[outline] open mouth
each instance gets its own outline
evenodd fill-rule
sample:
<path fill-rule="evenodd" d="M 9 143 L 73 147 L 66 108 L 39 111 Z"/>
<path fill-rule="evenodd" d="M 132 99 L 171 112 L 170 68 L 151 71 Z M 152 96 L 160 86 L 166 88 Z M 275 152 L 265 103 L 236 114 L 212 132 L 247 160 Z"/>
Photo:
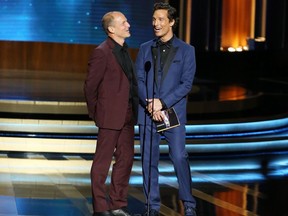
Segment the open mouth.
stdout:
<path fill-rule="evenodd" d="M 156 32 L 158 32 L 162 29 L 158 28 L 154 28 L 155 33 Z"/>

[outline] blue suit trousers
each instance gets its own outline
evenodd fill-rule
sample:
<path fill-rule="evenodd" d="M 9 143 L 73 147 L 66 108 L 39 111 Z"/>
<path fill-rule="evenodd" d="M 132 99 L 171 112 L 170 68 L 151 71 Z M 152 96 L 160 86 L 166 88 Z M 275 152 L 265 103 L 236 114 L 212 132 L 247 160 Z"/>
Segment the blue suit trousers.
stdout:
<path fill-rule="evenodd" d="M 159 147 L 161 139 L 161 135 L 164 137 L 168 144 L 169 150 L 169 156 L 173 164 L 176 176 L 178 181 L 179 193 L 179 199 L 183 201 L 184 204 L 195 208 L 196 202 L 192 194 L 192 184 L 191 175 L 188 157 L 188 154 L 185 148 L 185 136 L 186 134 L 185 125 L 181 125 L 179 126 L 165 131 L 161 134 L 156 132 L 155 125 L 153 125 L 153 129 L 150 125 L 140 125 L 139 128 L 141 144 L 142 163 L 143 179 L 143 185 L 144 193 L 146 197 L 146 205 L 150 204 L 149 207 L 158 211 L 160 210 L 160 206 L 161 200 L 160 201 L 159 180 L 159 172 L 158 165 L 159 167 L 160 149 Z M 153 131 L 151 135 L 151 130 Z"/>

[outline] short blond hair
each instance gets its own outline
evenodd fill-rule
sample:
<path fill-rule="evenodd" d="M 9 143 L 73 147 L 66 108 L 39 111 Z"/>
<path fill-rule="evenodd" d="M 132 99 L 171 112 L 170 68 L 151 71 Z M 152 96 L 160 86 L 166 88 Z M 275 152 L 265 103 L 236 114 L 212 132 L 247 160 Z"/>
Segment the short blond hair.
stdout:
<path fill-rule="evenodd" d="M 108 32 L 108 27 L 112 25 L 113 22 L 115 17 L 114 18 L 114 13 L 119 13 L 116 11 L 110 11 L 112 12 L 107 12 L 102 18 L 102 27 L 106 34 L 108 35 L 109 31 Z"/>

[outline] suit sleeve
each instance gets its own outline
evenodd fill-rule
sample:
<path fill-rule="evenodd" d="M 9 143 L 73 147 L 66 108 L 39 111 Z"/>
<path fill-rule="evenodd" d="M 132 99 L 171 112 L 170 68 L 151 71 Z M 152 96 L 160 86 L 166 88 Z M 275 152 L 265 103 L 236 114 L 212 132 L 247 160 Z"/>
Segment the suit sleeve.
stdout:
<path fill-rule="evenodd" d="M 136 60 L 135 67 L 136 65 L 136 69 L 138 84 L 138 88 L 139 100 L 140 104 L 144 107 L 146 106 L 146 97 L 147 99 L 146 90 L 146 79 L 147 73 L 145 70 L 145 65 L 143 60 L 144 58 L 143 49 L 144 48 L 140 47 Z"/>
<path fill-rule="evenodd" d="M 89 116 L 91 118 L 95 121 L 95 116 L 96 106 L 98 98 L 98 89 L 100 84 L 103 79 L 107 62 L 107 61 L 104 54 L 102 50 L 95 48 L 89 60 L 88 65 L 88 69 L 86 79 L 84 85 L 84 93 L 87 105 Z"/>

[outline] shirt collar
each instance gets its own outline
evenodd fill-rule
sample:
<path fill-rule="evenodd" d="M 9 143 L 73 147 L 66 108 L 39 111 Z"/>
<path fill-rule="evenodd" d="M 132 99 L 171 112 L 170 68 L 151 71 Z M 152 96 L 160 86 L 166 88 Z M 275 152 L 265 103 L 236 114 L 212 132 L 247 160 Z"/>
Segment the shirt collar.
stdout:
<path fill-rule="evenodd" d="M 110 37 L 109 37 L 113 42 L 115 46 L 114 48 L 115 50 L 120 52 L 122 50 L 128 50 L 128 46 L 126 42 L 125 41 L 122 47 L 120 44 L 119 44 L 114 40 Z"/>
<path fill-rule="evenodd" d="M 156 45 L 159 46 L 167 46 L 165 47 L 170 48 L 172 45 L 172 41 L 173 43 L 174 35 L 169 41 L 165 42 L 163 42 L 159 39 L 157 40 Z"/>

